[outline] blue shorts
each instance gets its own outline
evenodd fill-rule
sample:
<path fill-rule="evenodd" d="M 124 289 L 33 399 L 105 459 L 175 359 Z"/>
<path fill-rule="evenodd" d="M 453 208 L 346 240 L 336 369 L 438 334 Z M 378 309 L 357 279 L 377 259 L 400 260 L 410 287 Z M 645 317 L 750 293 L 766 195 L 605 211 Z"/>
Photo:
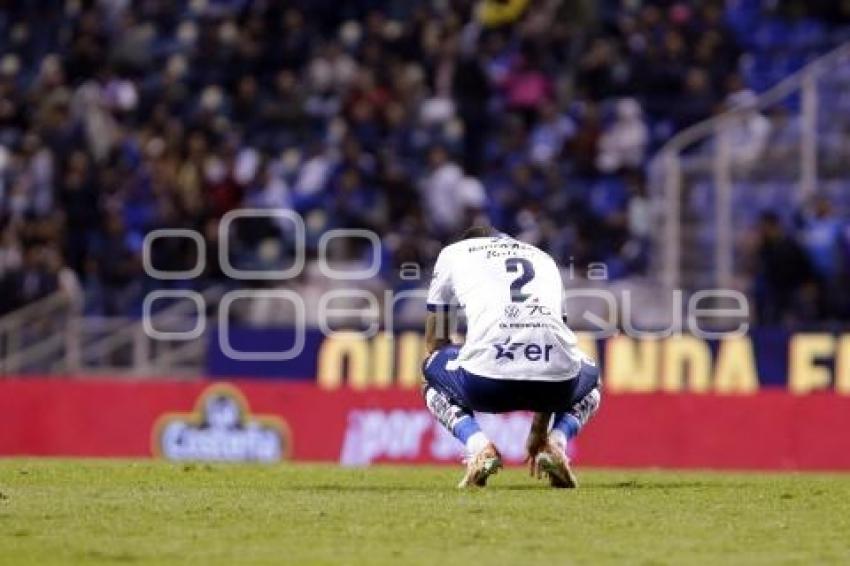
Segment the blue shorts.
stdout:
<path fill-rule="evenodd" d="M 499 413 L 521 410 L 558 413 L 567 411 L 599 385 L 599 371 L 597 367 L 583 363 L 577 378 L 564 381 L 538 381 L 493 379 L 472 374 L 461 367 L 454 369 L 446 369 L 447 364 L 458 356 L 459 346 L 445 346 L 423 364 L 423 372 L 427 386 L 432 387 L 445 395 L 456 404 L 468 410 L 491 413 Z"/>

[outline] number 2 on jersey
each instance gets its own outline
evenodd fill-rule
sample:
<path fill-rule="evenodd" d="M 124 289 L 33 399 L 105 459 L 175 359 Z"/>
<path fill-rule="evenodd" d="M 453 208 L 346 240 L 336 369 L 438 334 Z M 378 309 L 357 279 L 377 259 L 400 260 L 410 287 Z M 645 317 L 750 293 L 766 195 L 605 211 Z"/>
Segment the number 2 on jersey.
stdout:
<path fill-rule="evenodd" d="M 509 258 L 504 262 L 507 272 L 512 273 L 519 272 L 521 267 L 521 274 L 510 284 L 511 296 L 512 302 L 523 302 L 531 296 L 522 292 L 522 287 L 531 281 L 535 274 L 533 265 L 529 260 L 522 258 Z"/>

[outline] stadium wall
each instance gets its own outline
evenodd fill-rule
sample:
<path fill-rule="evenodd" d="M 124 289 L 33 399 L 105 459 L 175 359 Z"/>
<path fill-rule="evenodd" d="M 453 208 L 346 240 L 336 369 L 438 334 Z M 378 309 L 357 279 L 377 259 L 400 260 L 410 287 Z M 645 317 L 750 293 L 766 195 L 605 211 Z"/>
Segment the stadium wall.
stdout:
<path fill-rule="evenodd" d="M 850 395 L 850 331 L 791 331 L 780 328 L 754 328 L 744 335 L 714 339 L 685 335 L 663 337 L 618 335 L 602 339 L 579 333 L 580 348 L 600 364 L 607 387 L 614 393 L 689 393 L 750 394 L 770 388 L 783 388 L 797 395 L 826 390 Z M 350 387 L 358 390 L 395 387 L 417 389 L 420 379 L 420 364 L 424 356 L 424 343 L 421 333 L 414 331 L 378 332 L 371 335 L 361 332 L 336 332 L 326 336 L 317 330 L 302 330 L 301 337 L 295 329 L 250 329 L 231 327 L 226 337 L 227 348 L 222 347 L 223 337 L 213 331 L 208 346 L 207 374 L 216 377 L 234 376 L 314 381 L 325 390 Z M 299 342 L 305 344 L 301 354 L 285 362 L 242 359 L 232 351 L 250 354 L 243 358 L 255 358 L 258 351 L 272 358 Z"/>
<path fill-rule="evenodd" d="M 338 462 L 347 466 L 378 463 L 457 463 L 460 446 L 437 425 L 423 408 L 418 391 L 396 387 L 358 391 L 348 387 L 328 392 L 314 383 L 264 380 L 196 381 L 32 378 L 0 379 L 0 456 L 157 457 L 192 461 L 215 460 L 272 462 L 282 460 Z M 607 393 L 600 412 L 572 448 L 577 462 L 582 466 L 782 470 L 850 470 L 850 397 L 830 392 L 796 395 L 780 388 L 744 395 L 669 393 Z M 481 424 L 501 447 L 508 462 L 518 464 L 522 459 L 529 414 L 485 415 Z"/>

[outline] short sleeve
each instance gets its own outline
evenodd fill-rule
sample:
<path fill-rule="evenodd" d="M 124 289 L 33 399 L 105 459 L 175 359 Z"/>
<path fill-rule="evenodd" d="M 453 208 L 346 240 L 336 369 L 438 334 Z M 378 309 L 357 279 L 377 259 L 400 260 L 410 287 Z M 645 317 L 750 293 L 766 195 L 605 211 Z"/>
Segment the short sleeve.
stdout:
<path fill-rule="evenodd" d="M 429 311 L 434 312 L 440 310 L 445 310 L 457 306 L 457 302 L 452 282 L 451 271 L 451 263 L 450 256 L 444 249 L 439 255 L 435 264 L 428 292 L 427 301 L 427 307 Z"/>

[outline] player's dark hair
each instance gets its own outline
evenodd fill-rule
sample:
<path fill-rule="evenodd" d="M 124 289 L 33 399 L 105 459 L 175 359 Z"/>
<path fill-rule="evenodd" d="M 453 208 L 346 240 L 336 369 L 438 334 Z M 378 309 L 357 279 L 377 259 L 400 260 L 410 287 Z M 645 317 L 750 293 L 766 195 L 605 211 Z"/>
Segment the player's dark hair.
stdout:
<path fill-rule="evenodd" d="M 462 233 L 458 241 L 460 241 L 472 238 L 489 237 L 495 235 L 495 230 L 491 226 L 481 225 L 476 225 L 468 228 Z"/>

